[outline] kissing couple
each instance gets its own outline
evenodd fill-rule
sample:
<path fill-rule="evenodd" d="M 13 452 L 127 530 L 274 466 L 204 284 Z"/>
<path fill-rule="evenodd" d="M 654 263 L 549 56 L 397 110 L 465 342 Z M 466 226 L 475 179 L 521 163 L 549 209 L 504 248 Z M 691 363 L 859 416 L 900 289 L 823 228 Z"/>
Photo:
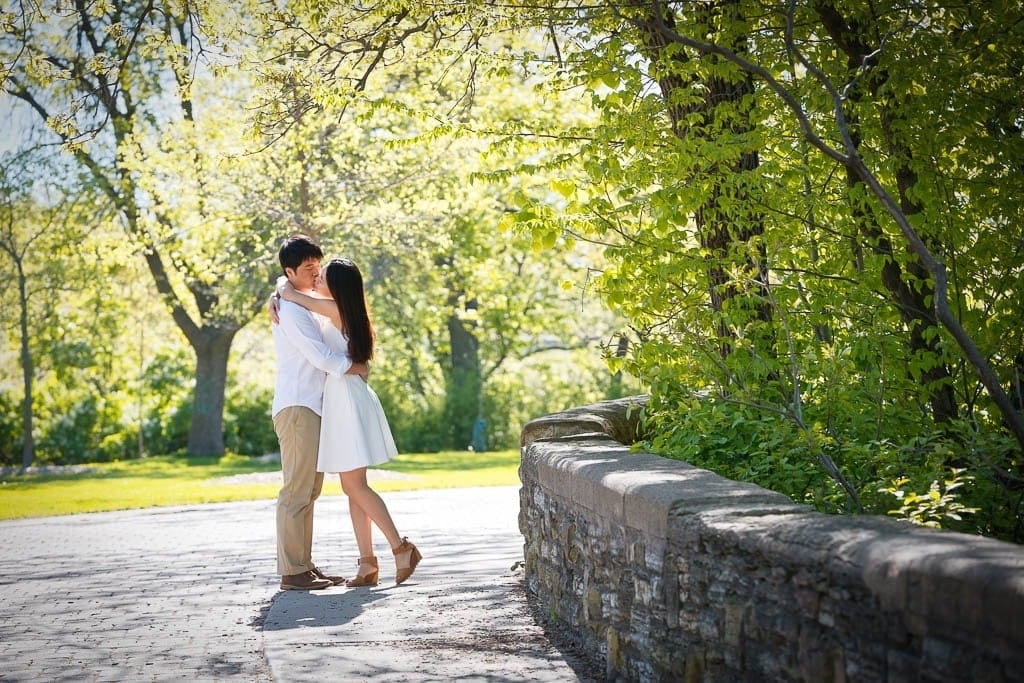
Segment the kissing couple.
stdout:
<path fill-rule="evenodd" d="M 280 448 L 283 482 L 276 505 L 277 563 L 281 590 L 315 590 L 343 584 L 349 587 L 378 585 L 379 567 L 373 546 L 373 524 L 384 534 L 395 560 L 395 584 L 401 584 L 412 575 L 422 557 L 416 545 L 400 535 L 383 500 L 367 483 L 367 467 L 384 463 L 398 452 L 379 399 L 368 384 L 375 334 L 366 303 L 362 275 L 353 261 L 335 258 L 322 268 L 323 252 L 309 236 L 295 234 L 284 241 L 277 253 L 284 275 L 269 303 L 277 365 L 272 417 Z M 348 501 L 349 513 L 359 555 L 357 574 L 351 578 L 325 575 L 312 561 L 314 503 L 321 493 L 324 473 L 337 473 Z"/>

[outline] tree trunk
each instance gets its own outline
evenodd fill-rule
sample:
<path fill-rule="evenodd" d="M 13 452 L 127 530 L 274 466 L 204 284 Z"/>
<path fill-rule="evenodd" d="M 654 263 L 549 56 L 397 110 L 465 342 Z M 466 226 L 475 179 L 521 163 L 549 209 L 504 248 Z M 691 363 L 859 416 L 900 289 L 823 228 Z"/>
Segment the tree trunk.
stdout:
<path fill-rule="evenodd" d="M 18 274 L 19 300 L 20 304 L 21 360 L 23 374 L 24 397 L 23 406 L 23 436 L 22 469 L 26 469 L 32 465 L 34 460 L 33 413 L 33 364 L 29 346 L 28 311 L 27 283 L 20 259 L 16 259 Z"/>
<path fill-rule="evenodd" d="M 926 385 L 933 422 L 940 425 L 957 419 L 959 412 L 952 383 L 952 375 L 947 365 L 941 361 L 939 322 L 931 302 L 935 298 L 932 279 L 920 260 L 912 257 L 905 273 L 895 258 L 892 242 L 870 214 L 856 206 L 852 208 L 860 231 L 869 248 L 883 256 L 882 281 L 909 332 L 907 346 L 911 357 L 921 356 L 935 360 L 924 369 L 920 379 Z M 847 65 L 852 75 L 869 64 L 872 68 L 857 87 L 849 88 L 847 118 L 851 125 L 850 135 L 855 147 L 859 149 L 862 137 L 858 127 L 859 115 L 857 107 L 863 102 L 865 91 L 876 97 L 888 79 L 886 72 L 873 64 L 873 56 L 876 52 L 865 35 L 866 28 L 850 22 L 829 5 L 817 5 L 816 10 L 833 41 L 847 56 Z M 895 170 L 900 209 L 908 217 L 921 213 L 921 205 L 910 198 L 918 177 L 910 167 L 913 152 L 898 138 L 899 111 L 897 106 L 883 103 L 880 107 L 879 115 L 887 150 L 892 157 L 903 160 Z M 852 168 L 847 167 L 847 184 L 849 188 L 861 187 L 865 184 Z M 853 252 L 854 262 L 863 267 L 863 245 L 855 243 Z"/>
<path fill-rule="evenodd" d="M 723 313 L 726 302 L 735 302 L 745 297 L 744 304 L 754 319 L 769 323 L 772 319 L 768 293 L 768 273 L 763 246 L 758 249 L 759 257 L 757 261 L 747 256 L 742 268 L 754 283 L 755 296 L 751 300 L 743 286 L 731 281 L 730 267 L 736 247 L 744 245 L 754 237 L 763 233 L 763 222 L 760 216 L 726 216 L 721 214 L 718 203 L 722 188 L 716 185 L 711 195 L 694 217 L 702 248 L 708 249 L 709 298 L 712 310 L 717 314 Z M 707 105 L 710 111 L 714 102 L 741 97 L 744 89 L 730 86 L 719 79 L 709 79 Z M 723 317 L 719 317 L 718 325 L 719 353 L 724 360 L 732 353 L 732 341 L 736 334 Z M 757 152 L 742 153 L 733 171 L 738 173 L 755 170 L 759 164 Z M 765 348 L 772 349 L 770 342 Z"/>
<path fill-rule="evenodd" d="M 458 315 L 452 314 L 447 320 L 451 349 L 451 361 L 446 400 L 446 409 L 451 437 L 451 447 L 459 449 L 466 448 L 471 442 L 474 423 L 481 413 L 482 391 L 483 386 L 479 359 L 479 341 Z"/>
<path fill-rule="evenodd" d="M 907 268 L 914 283 L 909 287 L 901 277 L 890 289 L 895 294 L 898 290 L 902 299 L 910 298 L 908 303 L 899 302 L 901 313 L 910 328 L 910 346 L 912 357 L 924 352 L 925 357 L 935 360 L 923 372 L 922 377 L 929 394 L 929 401 L 934 422 L 940 425 L 955 421 L 960 414 L 954 391 L 952 375 L 946 363 L 940 360 L 942 356 L 940 346 L 940 327 L 934 307 L 929 303 L 934 301 L 935 295 L 932 279 L 921 261 L 914 256 Z M 893 131 L 896 126 L 898 116 L 887 107 L 883 107 L 881 119 L 890 151 L 895 157 L 905 159 L 896 170 L 897 187 L 902 211 L 908 218 L 922 212 L 921 204 L 909 198 L 917 181 L 917 175 L 909 166 L 912 156 L 911 150 L 897 140 Z M 896 265 L 894 261 L 888 260 L 885 266 Z M 887 279 L 883 272 L 883 282 Z"/>
<path fill-rule="evenodd" d="M 754 319 L 770 324 L 773 317 L 768 290 L 768 268 L 763 246 L 759 247 L 757 259 L 751 257 L 751 251 L 746 245 L 764 231 L 763 219 L 753 207 L 738 215 L 723 212 L 720 207 L 722 184 L 716 183 L 706 201 L 696 212 L 695 220 L 701 244 L 710 254 L 707 260 L 710 305 L 718 319 L 716 331 L 721 358 L 727 358 L 732 352 L 735 332 L 721 314 L 727 302 L 741 302 Z M 686 108 L 671 103 L 678 100 L 673 93 L 691 86 L 671 70 L 670 61 L 688 59 L 683 52 L 675 52 L 672 57 L 665 57 L 665 51 L 670 42 L 657 27 L 662 21 L 674 27 L 674 17 L 651 17 L 645 41 L 651 60 L 664 66 L 659 82 L 662 98 L 666 103 L 674 134 L 681 139 L 694 134 L 686 122 L 687 114 L 697 110 L 703 113 L 705 124 L 711 125 L 715 118 L 717 106 L 723 102 L 738 103 L 754 93 L 752 76 L 745 74 L 735 80 L 713 77 L 704 80 L 704 102 L 696 107 Z M 737 18 L 740 11 L 737 0 L 724 0 L 700 6 L 690 15 L 690 19 L 706 27 L 705 32 L 714 31 L 719 17 Z M 720 170 L 726 173 L 738 174 L 756 170 L 760 163 L 757 151 L 742 152 L 732 168 Z M 743 255 L 742 268 L 748 282 L 732 282 L 730 265 L 738 253 Z M 726 127 L 734 133 L 750 132 L 753 127 L 749 120 L 735 120 Z M 745 37 L 725 38 L 737 52 L 744 52 Z M 773 338 L 769 327 L 761 349 L 765 353 L 773 354 Z M 755 204 L 750 196 L 738 195 L 736 203 L 751 207 Z"/>
<path fill-rule="evenodd" d="M 199 343 L 193 345 L 196 355 L 196 377 L 193 396 L 193 404 L 187 450 L 190 455 L 220 455 L 224 454 L 223 415 L 228 361 L 232 342 L 237 330 L 233 328 L 204 328 L 200 334 Z"/>

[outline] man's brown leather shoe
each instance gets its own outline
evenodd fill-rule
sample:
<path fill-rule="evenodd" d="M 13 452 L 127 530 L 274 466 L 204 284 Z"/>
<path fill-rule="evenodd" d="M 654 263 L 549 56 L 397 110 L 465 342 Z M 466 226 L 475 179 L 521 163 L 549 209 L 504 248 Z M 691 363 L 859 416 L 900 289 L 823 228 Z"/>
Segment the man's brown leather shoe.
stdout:
<path fill-rule="evenodd" d="M 325 575 L 323 571 L 316 566 L 310 571 L 317 577 L 331 581 L 333 585 L 343 585 L 346 580 L 344 576 L 333 576 Z"/>
<path fill-rule="evenodd" d="M 311 571 L 307 571 L 299 574 L 287 575 L 282 576 L 280 586 L 281 590 L 315 590 L 324 589 L 334 585 L 329 579 L 319 577 Z"/>

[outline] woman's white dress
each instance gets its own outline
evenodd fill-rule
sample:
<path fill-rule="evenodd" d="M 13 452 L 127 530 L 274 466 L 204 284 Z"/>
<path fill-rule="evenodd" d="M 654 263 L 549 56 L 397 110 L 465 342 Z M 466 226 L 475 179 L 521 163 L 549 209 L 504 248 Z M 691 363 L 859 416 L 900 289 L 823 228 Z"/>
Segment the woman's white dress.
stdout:
<path fill-rule="evenodd" d="M 340 378 L 328 373 L 324 390 L 317 471 L 329 473 L 345 472 L 386 462 L 398 453 L 390 428 L 378 397 L 366 382 L 358 375 L 346 375 Z M 348 339 L 333 324 L 324 325 L 324 341 L 335 350 L 347 352 Z"/>

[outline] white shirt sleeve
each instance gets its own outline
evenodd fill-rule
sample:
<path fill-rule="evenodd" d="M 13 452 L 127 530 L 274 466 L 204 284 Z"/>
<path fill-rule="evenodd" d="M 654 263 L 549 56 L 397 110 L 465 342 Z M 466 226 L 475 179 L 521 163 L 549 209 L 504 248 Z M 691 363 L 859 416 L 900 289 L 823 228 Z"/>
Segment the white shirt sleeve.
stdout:
<path fill-rule="evenodd" d="M 353 364 L 346 350 L 334 349 L 324 342 L 322 333 L 312 313 L 295 303 L 282 300 L 279 312 L 280 330 L 288 340 L 310 364 L 325 372 L 341 377 L 351 368 Z"/>

